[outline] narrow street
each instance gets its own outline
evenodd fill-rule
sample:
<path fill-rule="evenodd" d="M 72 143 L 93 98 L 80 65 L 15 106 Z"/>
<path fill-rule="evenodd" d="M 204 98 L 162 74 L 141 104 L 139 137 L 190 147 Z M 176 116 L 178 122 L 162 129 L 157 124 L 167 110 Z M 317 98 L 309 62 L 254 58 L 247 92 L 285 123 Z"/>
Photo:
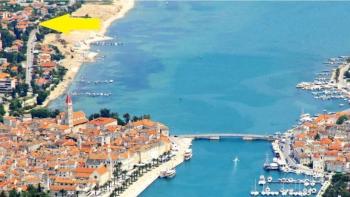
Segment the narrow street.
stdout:
<path fill-rule="evenodd" d="M 28 84 L 30 93 L 32 90 L 31 83 L 30 83 L 32 79 L 32 70 L 34 58 L 34 54 L 33 53 L 36 41 L 36 34 L 38 31 L 38 29 L 33 29 L 35 30 L 32 30 L 29 36 L 27 47 L 27 59 L 25 68 L 26 70 L 26 81 L 25 79 L 26 84 Z"/>

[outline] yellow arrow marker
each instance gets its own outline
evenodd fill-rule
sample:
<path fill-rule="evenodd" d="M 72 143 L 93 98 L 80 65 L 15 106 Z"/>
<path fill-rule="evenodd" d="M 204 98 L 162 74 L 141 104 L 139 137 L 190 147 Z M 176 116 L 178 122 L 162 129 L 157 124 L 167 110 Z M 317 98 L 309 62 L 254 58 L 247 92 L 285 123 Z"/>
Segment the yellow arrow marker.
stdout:
<path fill-rule="evenodd" d="M 101 24 L 100 19 L 96 18 L 79 18 L 71 17 L 71 16 L 67 14 L 62 16 L 45 21 L 40 23 L 39 25 L 48 28 L 64 33 L 68 33 L 75 30 L 99 30 L 101 26 Z"/>

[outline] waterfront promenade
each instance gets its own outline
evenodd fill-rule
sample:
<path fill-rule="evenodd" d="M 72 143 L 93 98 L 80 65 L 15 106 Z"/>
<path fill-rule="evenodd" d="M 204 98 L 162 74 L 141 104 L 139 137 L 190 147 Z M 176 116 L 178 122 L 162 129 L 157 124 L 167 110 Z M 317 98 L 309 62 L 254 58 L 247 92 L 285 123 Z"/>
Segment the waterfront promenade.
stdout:
<path fill-rule="evenodd" d="M 173 142 L 177 145 L 179 149 L 178 150 L 175 154 L 176 154 L 172 159 L 165 163 L 164 163 L 141 176 L 138 180 L 128 187 L 120 196 L 123 197 L 138 196 L 149 186 L 159 177 L 161 171 L 174 168 L 180 164 L 184 161 L 184 154 L 186 150 L 190 147 L 192 143 L 192 139 L 190 138 L 171 137 L 172 142 Z M 112 188 L 106 193 L 101 194 L 102 197 L 109 197 L 114 188 Z"/>

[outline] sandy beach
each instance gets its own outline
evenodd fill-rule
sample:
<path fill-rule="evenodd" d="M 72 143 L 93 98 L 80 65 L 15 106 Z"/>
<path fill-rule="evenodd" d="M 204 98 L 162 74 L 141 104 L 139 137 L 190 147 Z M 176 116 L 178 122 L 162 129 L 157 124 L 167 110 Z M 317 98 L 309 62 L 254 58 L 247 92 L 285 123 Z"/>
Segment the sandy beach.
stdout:
<path fill-rule="evenodd" d="M 89 51 L 91 43 L 111 39 L 110 37 L 105 36 L 109 26 L 115 21 L 125 16 L 127 12 L 133 8 L 135 1 L 133 0 L 116 0 L 110 5 L 83 4 L 81 8 L 74 12 L 71 16 L 83 16 L 88 15 L 94 18 L 101 18 L 102 26 L 99 31 L 75 31 L 68 34 L 50 34 L 44 37 L 44 44 L 51 44 L 57 46 L 66 57 L 59 63 L 63 66 L 68 69 L 63 81 L 52 91 L 45 101 L 42 106 L 48 106 L 49 103 L 66 92 L 66 91 L 78 72 L 81 65 L 85 62 L 94 61 L 94 57 L 96 57 L 97 53 Z"/>

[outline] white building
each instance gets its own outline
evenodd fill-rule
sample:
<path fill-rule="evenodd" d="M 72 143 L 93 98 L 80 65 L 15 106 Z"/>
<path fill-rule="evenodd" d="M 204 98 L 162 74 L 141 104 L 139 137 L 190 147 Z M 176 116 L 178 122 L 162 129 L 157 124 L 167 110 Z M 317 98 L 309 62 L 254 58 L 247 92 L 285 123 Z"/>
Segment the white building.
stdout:
<path fill-rule="evenodd" d="M 15 79 L 11 78 L 9 74 L 7 73 L 0 73 L 0 93 L 3 94 L 7 93 L 11 93 L 12 91 L 15 87 L 16 83 L 15 84 Z"/>

